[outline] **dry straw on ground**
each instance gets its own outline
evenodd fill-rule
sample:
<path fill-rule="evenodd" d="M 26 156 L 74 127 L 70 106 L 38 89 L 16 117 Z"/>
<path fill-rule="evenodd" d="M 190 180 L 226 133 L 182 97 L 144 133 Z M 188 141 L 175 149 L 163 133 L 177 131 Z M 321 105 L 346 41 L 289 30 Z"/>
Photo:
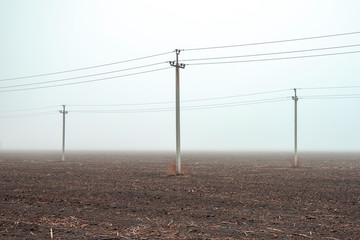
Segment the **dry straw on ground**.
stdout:
<path fill-rule="evenodd" d="M 176 167 L 176 161 L 174 161 L 168 164 L 167 173 L 169 175 L 178 175 L 180 174 L 177 174 Z M 185 175 L 189 175 L 190 171 L 189 172 L 189 168 L 186 164 L 182 163 L 181 166 L 181 174 L 179 175 Z"/>
<path fill-rule="evenodd" d="M 295 160 L 296 159 L 292 158 L 288 160 L 289 162 L 289 166 L 292 167 L 302 167 L 303 165 L 301 159 L 298 158 L 297 161 L 297 166 L 295 166 Z"/>

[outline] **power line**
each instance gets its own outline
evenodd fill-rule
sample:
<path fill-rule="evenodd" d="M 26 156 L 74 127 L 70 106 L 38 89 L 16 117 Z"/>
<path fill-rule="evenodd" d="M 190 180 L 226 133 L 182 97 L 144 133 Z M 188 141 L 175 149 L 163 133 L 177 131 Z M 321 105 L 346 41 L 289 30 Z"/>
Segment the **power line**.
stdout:
<path fill-rule="evenodd" d="M 360 88 L 360 86 L 355 85 L 353 86 L 340 86 L 324 87 L 316 87 L 308 88 L 310 87 L 306 88 L 299 88 L 297 89 L 304 90 L 314 90 L 329 89 L 347 89 L 356 88 Z"/>
<path fill-rule="evenodd" d="M 286 60 L 295 59 L 307 58 L 318 57 L 322 57 L 340 55 L 351 54 L 360 53 L 360 51 L 353 51 L 349 52 L 344 52 L 334 53 L 324 54 L 310 55 L 298 56 L 290 57 L 274 58 L 262 59 L 244 60 L 236 61 L 216 62 L 207 62 L 199 63 L 185 64 L 188 65 L 203 65 L 222 64 L 241 63 L 259 62 L 270 61 Z"/>
<path fill-rule="evenodd" d="M 253 43 L 240 44 L 223 46 L 204 47 L 196 48 L 182 49 L 182 51 L 189 51 L 208 50 L 213 49 L 228 48 L 241 47 L 248 46 L 261 45 L 279 43 L 290 42 L 307 40 L 316 39 L 326 38 L 343 36 L 350 35 L 360 34 L 360 31 L 356 31 L 358 32 L 351 32 L 335 34 L 318 36 L 309 37 L 299 38 L 289 39 L 281 40 L 269 41 Z"/>
<path fill-rule="evenodd" d="M 232 102 L 213 104 L 200 105 L 186 106 L 181 108 L 181 110 L 197 110 L 202 109 L 219 108 L 232 107 L 246 105 L 260 104 L 267 103 L 282 101 L 289 100 L 289 98 L 287 97 L 277 97 L 279 98 L 274 98 L 262 99 L 246 101 L 236 102 Z M 133 113 L 154 112 L 161 112 L 174 111 L 176 110 L 172 107 L 173 108 L 169 107 L 167 108 L 156 108 L 138 109 L 116 110 L 72 110 L 73 113 L 100 113 L 104 114 L 127 113 Z"/>
<path fill-rule="evenodd" d="M 244 94 L 225 96 L 209 98 L 195 99 L 182 100 L 182 102 L 191 102 L 206 101 L 224 99 L 243 97 L 259 95 L 275 93 L 287 91 L 289 91 L 289 89 L 282 89 L 280 90 L 276 90 L 261 92 L 256 92 Z M 154 102 L 136 103 L 114 104 L 95 104 L 89 105 L 91 104 L 75 105 L 66 105 L 69 107 L 109 107 L 130 106 L 138 106 L 153 105 L 170 104 L 174 104 L 174 101 L 164 101 L 162 102 Z M 52 106 L 48 106 L 32 108 L 13 110 L 5 111 L 1 111 L 0 114 L 4 113 L 25 112 L 29 111 L 46 109 L 59 107 L 57 106 L 59 105 L 54 105 Z M 172 111 L 172 108 L 161 108 L 168 111 Z M 76 109 L 75 112 L 77 111 Z"/>
<path fill-rule="evenodd" d="M 31 86 L 36 85 L 47 84 L 51 83 L 67 81 L 71 80 L 84 78 L 97 76 L 102 75 L 119 72 L 126 71 L 143 68 L 154 66 L 166 63 L 168 62 L 159 62 L 157 63 L 149 64 L 140 66 L 123 69 L 106 72 L 94 74 L 87 75 L 75 77 L 59 79 L 57 80 L 45 81 L 33 83 L 21 84 L 6 86 L 4 86 L 0 87 L 0 89 L 12 88 L 19 87 Z"/>
<path fill-rule="evenodd" d="M 353 45 L 348 45 L 329 47 L 322 48 L 308 49 L 296 50 L 292 51 L 274 52 L 268 53 L 252 54 L 246 55 L 232 56 L 214 57 L 206 58 L 188 59 L 182 60 L 183 62 L 194 61 L 212 60 L 225 59 L 237 58 L 252 57 L 261 56 L 276 55 L 283 54 L 298 53 L 302 52 L 319 51 L 335 49 L 343 48 L 356 47 L 360 46 L 360 44 L 355 44 Z"/>
<path fill-rule="evenodd" d="M 275 93 L 284 92 L 289 91 L 294 89 L 279 89 L 281 90 L 276 90 L 263 92 L 259 92 L 243 94 L 226 96 L 217 97 L 209 98 L 191 99 L 185 100 L 181 100 L 182 103 L 189 102 L 209 101 L 214 100 L 225 99 L 243 97 L 259 95 Z M 165 102 L 135 103 L 113 104 L 97 104 L 99 105 L 94 104 L 90 105 L 68 105 L 66 106 L 77 107 L 109 107 L 130 106 L 140 106 L 151 105 L 170 104 L 174 104 L 174 101 L 163 101 Z M 342 87 L 334 87 L 312 88 L 295 88 L 299 90 L 306 89 L 318 89 L 339 88 L 360 88 L 360 86 L 344 86 Z M 313 95 L 316 96 L 336 96 L 334 95 Z M 335 95 L 338 96 L 348 96 L 346 95 Z M 307 97 L 305 96 L 304 96 L 300 98 Z"/>
<path fill-rule="evenodd" d="M 236 95 L 225 96 L 209 98 L 194 99 L 190 99 L 186 100 L 186 99 L 181 100 L 182 103 L 189 102 L 207 101 L 223 99 L 235 98 L 251 96 L 269 94 L 274 93 L 283 92 L 291 90 L 292 89 L 280 89 L 282 90 L 277 90 L 261 92 L 257 92 L 244 94 Z M 151 105 L 172 104 L 176 103 L 173 101 L 164 101 L 162 102 L 154 102 L 134 103 L 114 104 L 95 104 L 71 105 L 73 104 L 69 105 L 66 106 L 73 107 L 106 107 L 127 106 L 132 106 Z"/>
<path fill-rule="evenodd" d="M 276 98 L 272 98 L 255 100 L 254 100 L 238 102 L 220 103 L 218 104 L 209 104 L 205 105 L 193 106 L 184 107 L 183 110 L 192 110 L 201 109 L 218 108 L 231 107 L 247 105 L 261 104 L 266 103 L 276 102 L 283 101 L 291 99 L 287 97 L 280 97 Z"/>
<path fill-rule="evenodd" d="M 238 95 L 225 96 L 221 97 L 205 98 L 200 99 L 184 100 L 181 102 L 188 102 L 203 101 L 207 101 L 220 99 L 224 99 L 233 98 L 242 97 L 258 95 L 268 94 L 281 92 L 288 91 L 290 90 L 288 89 L 280 89 L 282 90 L 277 90 L 262 92 L 251 93 Z"/>
<path fill-rule="evenodd" d="M 356 96 L 342 97 L 320 97 L 322 98 L 318 97 L 312 97 L 314 98 L 309 97 L 305 98 L 299 98 L 302 99 L 306 99 L 304 100 L 309 99 L 316 100 L 331 99 L 355 99 L 360 98 L 360 95 Z"/>
<path fill-rule="evenodd" d="M 49 112 L 49 111 L 47 112 L 43 112 L 33 113 L 25 114 L 9 115 L 0 116 L 0 119 L 4 119 L 21 118 L 34 117 L 45 116 L 54 115 L 58 113 L 51 111 L 53 112 Z"/>
<path fill-rule="evenodd" d="M 302 96 L 299 98 L 304 99 L 337 99 L 354 98 L 360 98 L 360 94 L 341 94 L 339 95 L 314 95 Z"/>
<path fill-rule="evenodd" d="M 229 102 L 212 104 L 200 105 L 186 106 L 182 108 L 182 110 L 209 108 L 214 108 L 224 106 L 229 106 L 241 104 L 241 105 L 268 102 L 286 100 L 292 97 L 279 97 L 277 98 L 272 98 L 253 100 L 244 101 L 238 102 Z M 249 93 L 236 95 L 224 96 L 209 98 L 194 99 L 182 100 L 182 102 L 188 102 L 209 101 L 214 100 L 234 98 L 251 96 L 267 94 L 283 92 L 288 91 L 293 89 L 281 89 L 270 91 Z M 132 109 L 122 110 L 72 110 L 72 112 L 93 113 L 105 113 L 134 112 L 141 111 L 145 112 L 162 111 L 174 111 L 173 107 L 165 107 L 163 108 Z M 154 102 L 136 103 L 114 104 L 104 104 L 70 105 L 66 105 L 69 107 L 111 107 L 134 106 L 156 105 L 167 104 L 174 104 L 174 101 L 165 101 L 161 102 Z M 319 99 L 342 98 L 359 98 L 360 94 L 340 94 L 334 95 L 306 95 L 298 98 L 305 99 Z M 52 106 L 48 106 L 32 108 L 13 110 L 5 111 L 1 111 L 0 114 L 6 113 L 23 112 L 53 108 L 58 107 L 58 105 L 54 105 Z M 325 87 L 303 88 L 296 88 L 297 90 L 310 89 L 335 89 L 356 88 L 360 88 L 360 86 L 339 86 L 335 87 Z M 38 113 L 23 113 L 25 114 L 11 115 L 10 116 L 25 116 L 29 115 L 31 116 Z M 48 113 L 52 112 L 40 112 L 40 114 Z"/>
<path fill-rule="evenodd" d="M 40 110 L 52 108 L 59 107 L 56 105 L 54 105 L 52 106 L 38 107 L 34 108 L 20 109 L 16 110 L 0 111 L 0 114 L 6 113 L 21 112 L 31 111 L 36 110 Z"/>
<path fill-rule="evenodd" d="M 104 64 L 96 65 L 88 67 L 79 68 L 54 72 L 39 74 L 25 76 L 17 77 L 10 78 L 0 79 L 0 81 L 5 81 L 22 79 L 40 77 L 53 75 L 78 71 L 86 70 L 108 66 L 140 60 L 169 54 L 175 51 L 168 51 L 170 52 L 165 52 L 157 54 L 150 55 L 136 58 Z M 324 38 L 336 37 L 348 35 L 354 35 L 360 33 L 358 30 L 357 32 L 351 32 L 335 34 L 318 36 L 301 38 L 290 39 L 270 41 L 242 44 L 222 46 L 207 47 L 199 48 L 195 48 L 183 49 L 182 51 L 206 50 L 210 49 L 225 48 L 237 47 L 257 45 L 279 43 L 297 41 Z"/>
<path fill-rule="evenodd" d="M 130 59 L 122 61 L 115 62 L 104 64 L 87 67 L 79 68 L 68 70 L 54 72 L 48 73 L 39 74 L 26 76 L 10 78 L 0 79 L 0 81 L 18 80 L 19 79 L 31 78 L 47 76 L 65 73 L 73 72 L 78 71 L 91 69 L 103 67 L 108 66 L 125 63 L 139 60 L 156 57 L 159 56 L 165 55 L 175 52 L 173 51 L 169 51 L 171 52 L 167 52 L 151 55 Z"/>
<path fill-rule="evenodd" d="M 165 101 L 163 102 L 156 102 L 138 103 L 133 103 L 115 104 L 92 104 L 74 105 L 68 105 L 66 106 L 73 107 L 108 107 L 125 106 L 134 106 L 149 105 L 153 105 L 168 104 L 172 104 L 175 102 L 173 101 Z"/>
<path fill-rule="evenodd" d="M 121 78 L 131 76 L 149 73 L 153 72 L 160 71 L 171 68 L 172 67 L 167 67 L 163 68 L 145 71 L 134 73 L 122 75 L 115 76 L 97 79 L 82 81 L 67 83 L 60 84 L 47 86 L 43 86 L 27 88 L 18 89 L 4 90 L 0 91 L 1 92 L 13 92 L 18 91 L 33 90 L 49 88 L 59 87 L 72 85 L 83 84 L 87 83 L 103 81 L 117 78 Z"/>

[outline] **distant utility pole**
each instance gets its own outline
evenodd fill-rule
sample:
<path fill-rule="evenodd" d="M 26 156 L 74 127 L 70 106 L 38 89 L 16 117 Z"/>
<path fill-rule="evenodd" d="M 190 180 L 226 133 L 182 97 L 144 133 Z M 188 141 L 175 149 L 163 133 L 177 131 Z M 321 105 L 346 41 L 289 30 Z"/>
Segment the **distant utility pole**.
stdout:
<path fill-rule="evenodd" d="M 297 157 L 297 103 L 298 99 L 297 95 L 296 88 L 294 88 L 294 94 L 295 94 L 292 98 L 294 101 L 294 165 L 296 168 L 298 164 Z"/>
<path fill-rule="evenodd" d="M 62 105 L 63 109 L 63 110 L 58 111 L 61 113 L 62 113 L 63 117 L 63 124 L 62 139 L 62 161 L 66 160 L 65 159 L 65 114 L 69 113 L 67 112 L 69 111 L 65 111 L 65 105 Z"/>
<path fill-rule="evenodd" d="M 180 55 L 180 50 L 176 49 L 175 51 L 176 55 L 176 61 L 169 62 L 171 66 L 175 67 L 176 71 L 176 157 L 176 170 L 177 174 L 181 175 L 181 158 L 180 139 L 180 93 L 179 74 L 179 68 L 185 68 L 185 64 L 179 64 L 178 59 L 179 53 Z"/>

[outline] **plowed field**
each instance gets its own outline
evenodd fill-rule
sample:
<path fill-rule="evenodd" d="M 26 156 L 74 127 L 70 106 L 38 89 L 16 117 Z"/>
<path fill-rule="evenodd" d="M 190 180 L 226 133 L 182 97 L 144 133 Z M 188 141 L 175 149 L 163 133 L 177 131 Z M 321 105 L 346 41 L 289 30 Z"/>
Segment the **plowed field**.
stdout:
<path fill-rule="evenodd" d="M 290 162 L 291 154 L 281 153 L 250 153 L 182 154 L 184 176 L 174 176 L 174 164 L 175 154 L 159 153 L 69 153 L 65 162 L 60 161 L 60 154 L 50 153 L 21 153 L 1 152 L 0 157 L 0 239 L 77 239 L 274 239 L 360 239 L 360 154 L 310 153 L 300 155 L 301 167 L 293 168 Z"/>

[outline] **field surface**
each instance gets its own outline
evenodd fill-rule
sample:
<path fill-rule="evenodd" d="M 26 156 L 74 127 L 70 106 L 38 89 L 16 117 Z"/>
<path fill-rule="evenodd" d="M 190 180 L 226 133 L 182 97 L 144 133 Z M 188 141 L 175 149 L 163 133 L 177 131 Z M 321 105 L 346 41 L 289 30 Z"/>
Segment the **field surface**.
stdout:
<path fill-rule="evenodd" d="M 205 154 L 196 153 L 182 154 L 184 176 L 174 176 L 174 154 L 156 153 L 69 153 L 65 162 L 60 161 L 60 154 L 50 153 L 21 153 L 1 152 L 0 160 L 0 239 L 72 239 L 327 239 L 360 239 L 360 154 L 320 153 L 308 153 L 300 155 L 301 167 L 293 168 L 290 162 L 291 154 L 283 153 L 227 153 Z"/>

